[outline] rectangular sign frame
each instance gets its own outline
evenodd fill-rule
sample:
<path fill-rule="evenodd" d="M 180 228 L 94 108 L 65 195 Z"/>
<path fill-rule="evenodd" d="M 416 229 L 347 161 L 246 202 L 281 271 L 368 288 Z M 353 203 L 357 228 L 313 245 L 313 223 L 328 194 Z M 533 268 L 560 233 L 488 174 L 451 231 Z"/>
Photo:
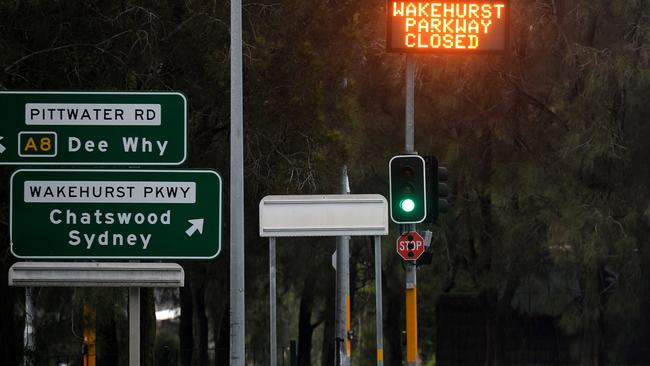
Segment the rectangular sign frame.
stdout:
<path fill-rule="evenodd" d="M 386 52 L 391 53 L 435 54 L 437 55 L 452 54 L 463 55 L 480 54 L 484 55 L 488 54 L 501 55 L 507 53 L 510 46 L 511 7 L 511 0 L 486 0 L 480 2 L 485 4 L 504 3 L 506 11 L 504 19 L 504 44 L 503 49 L 489 50 L 477 50 L 445 48 L 418 48 L 398 47 L 393 44 L 392 39 L 392 30 L 391 4 L 400 0 L 386 0 Z M 463 3 L 476 2 L 472 0 L 440 0 L 436 1 L 416 0 L 412 0 L 408 2 L 421 3 Z"/>
<path fill-rule="evenodd" d="M 8 274 L 8 286 L 33 287 L 169 287 L 173 288 L 184 287 L 185 274 L 183 268 L 177 263 L 108 262 L 16 262 L 10 268 Z"/>
<path fill-rule="evenodd" d="M 188 152 L 187 99 L 181 92 L 172 91 L 0 91 L 0 107 L 4 110 L 0 120 L 0 165 L 100 166 L 104 165 L 119 166 L 180 166 L 186 161 Z M 39 147 L 39 140 L 33 140 L 27 146 L 21 136 L 32 134 L 54 135 L 53 146 L 45 151 Z"/>
<path fill-rule="evenodd" d="M 388 203 L 383 196 L 376 194 L 343 194 L 339 195 L 304 195 L 266 196 L 259 203 L 259 236 L 264 237 L 308 237 L 331 236 L 372 236 L 388 234 Z"/>
<path fill-rule="evenodd" d="M 62 259 L 157 260 L 210 259 L 217 257 L 222 250 L 223 222 L 223 181 L 219 173 L 213 170 L 202 169 L 136 170 L 114 169 L 18 169 L 12 173 L 10 180 L 10 202 L 9 233 L 11 253 L 18 259 Z M 113 183 L 132 182 L 134 187 L 130 192 L 147 189 L 143 187 L 138 188 L 138 183 L 168 183 L 181 179 L 190 186 L 194 182 L 196 192 L 193 204 L 180 199 L 178 203 L 162 202 L 130 202 L 122 197 L 118 197 L 118 190 L 112 189 L 113 202 L 55 201 L 25 202 L 26 195 L 34 195 L 36 191 L 27 192 L 28 182 L 70 182 L 71 187 L 76 183 L 107 183 L 106 176 L 114 176 Z M 160 254 L 146 255 L 116 255 L 112 253 L 105 255 L 95 255 L 100 245 L 100 234 L 111 229 L 112 245 L 106 233 L 106 245 L 117 246 L 115 236 L 121 235 L 120 245 L 128 249 L 130 231 L 134 226 L 137 230 L 133 234 L 142 236 L 143 245 L 148 232 L 147 245 L 159 245 L 164 242 L 161 248 L 153 248 Z M 68 243 L 73 249 L 65 247 L 64 238 L 52 239 L 74 226 L 76 231 L 87 229 L 96 235 L 88 249 L 94 249 L 89 255 L 76 254 L 85 245 L 82 231 L 73 238 L 80 240 L 77 244 Z M 30 217 L 41 216 L 49 209 L 48 217 L 41 217 L 42 223 L 25 222 L 17 223 L 18 218 L 25 220 L 27 210 Z M 201 253 L 179 254 L 165 254 L 179 249 L 175 247 L 169 250 L 169 246 L 184 246 Z M 157 221 L 137 223 L 135 217 L 140 210 L 148 220 L 148 215 L 157 214 Z M 118 222 L 118 214 L 132 214 L 134 220 L 125 224 Z M 51 246 L 59 245 L 64 248 L 53 250 L 36 248 L 37 245 Z M 202 215 L 201 228 L 188 220 L 197 218 Z M 68 211 L 73 211 L 75 223 L 68 223 Z M 43 238 L 43 242 L 39 244 L 32 243 L 34 237 Z M 72 194 L 70 190 L 57 192 L 48 194 Z M 89 223 L 82 222 L 82 214 L 87 214 Z M 103 209 L 100 220 L 93 214 Z M 33 231 L 28 234 L 19 232 L 26 228 Z M 36 232 L 49 229 L 47 235 Z M 112 213 L 110 224 L 106 212 Z M 74 253 L 59 255 L 55 251 Z M 80 176 L 85 179 L 71 179 Z M 151 175 L 152 179 L 142 179 Z M 154 238 L 153 234 L 164 239 Z M 205 181 L 199 184 L 199 178 Z M 87 176 L 95 176 L 92 180 Z M 79 195 L 78 189 L 74 194 Z"/>

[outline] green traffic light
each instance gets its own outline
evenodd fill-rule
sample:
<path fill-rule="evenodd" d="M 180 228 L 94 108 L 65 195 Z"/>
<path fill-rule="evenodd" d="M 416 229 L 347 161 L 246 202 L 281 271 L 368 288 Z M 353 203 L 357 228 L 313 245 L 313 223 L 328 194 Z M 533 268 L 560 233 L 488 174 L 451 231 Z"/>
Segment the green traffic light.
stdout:
<path fill-rule="evenodd" d="M 400 201 L 399 205 L 401 209 L 405 212 L 412 212 L 415 208 L 415 202 L 411 199 L 407 198 Z"/>

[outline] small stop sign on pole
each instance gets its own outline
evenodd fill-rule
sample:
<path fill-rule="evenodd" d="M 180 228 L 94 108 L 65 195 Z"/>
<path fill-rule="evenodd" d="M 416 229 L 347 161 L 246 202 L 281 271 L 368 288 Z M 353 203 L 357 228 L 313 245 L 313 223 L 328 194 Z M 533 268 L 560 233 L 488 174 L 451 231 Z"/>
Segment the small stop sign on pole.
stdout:
<path fill-rule="evenodd" d="M 418 232 L 413 231 L 402 234 L 397 240 L 397 251 L 400 256 L 405 260 L 416 260 L 424 253 L 425 249 L 424 243 L 424 239 Z"/>

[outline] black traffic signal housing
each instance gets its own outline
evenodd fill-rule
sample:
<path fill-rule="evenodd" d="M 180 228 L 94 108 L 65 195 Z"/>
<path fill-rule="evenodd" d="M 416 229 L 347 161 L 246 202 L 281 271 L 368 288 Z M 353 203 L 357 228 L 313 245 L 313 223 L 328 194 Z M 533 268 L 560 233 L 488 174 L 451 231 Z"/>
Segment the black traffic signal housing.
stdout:
<path fill-rule="evenodd" d="M 448 203 L 447 199 L 449 192 L 448 187 L 446 183 L 448 178 L 448 171 L 446 167 L 440 167 L 437 158 L 433 156 L 425 156 L 424 158 L 426 165 L 426 175 L 427 179 L 426 183 L 427 195 L 427 216 L 424 222 L 431 223 L 435 222 L 441 213 L 448 213 Z"/>
<path fill-rule="evenodd" d="M 427 199 L 425 163 L 424 159 L 418 155 L 398 155 L 390 159 L 389 166 L 390 204 L 390 213 L 392 221 L 398 224 L 410 224 L 423 222 L 427 215 Z"/>

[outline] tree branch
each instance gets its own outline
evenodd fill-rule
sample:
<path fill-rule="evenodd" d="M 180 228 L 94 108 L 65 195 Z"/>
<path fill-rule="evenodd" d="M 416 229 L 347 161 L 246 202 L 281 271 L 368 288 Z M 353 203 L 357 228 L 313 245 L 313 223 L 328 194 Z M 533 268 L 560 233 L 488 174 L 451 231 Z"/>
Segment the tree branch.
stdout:
<path fill-rule="evenodd" d="M 67 49 L 72 48 L 80 47 L 93 48 L 97 50 L 114 58 L 123 65 L 126 63 L 118 57 L 112 54 L 106 50 L 99 46 L 103 45 L 118 37 L 130 32 L 131 31 L 124 31 L 94 44 L 84 43 L 75 43 L 58 46 L 40 50 L 33 52 L 22 57 L 12 63 L 4 68 L 4 72 L 8 73 L 15 67 L 21 63 L 35 56 Z"/>
<path fill-rule="evenodd" d="M 548 108 L 545 104 L 533 96 L 526 92 L 521 84 L 515 81 L 512 77 L 501 72 L 499 72 L 500 77 L 514 87 L 514 89 L 528 101 L 528 103 L 537 108 L 553 119 L 556 122 L 560 123 L 565 130 L 569 132 L 569 128 L 566 121 L 565 121 L 559 116 L 554 112 Z"/>

